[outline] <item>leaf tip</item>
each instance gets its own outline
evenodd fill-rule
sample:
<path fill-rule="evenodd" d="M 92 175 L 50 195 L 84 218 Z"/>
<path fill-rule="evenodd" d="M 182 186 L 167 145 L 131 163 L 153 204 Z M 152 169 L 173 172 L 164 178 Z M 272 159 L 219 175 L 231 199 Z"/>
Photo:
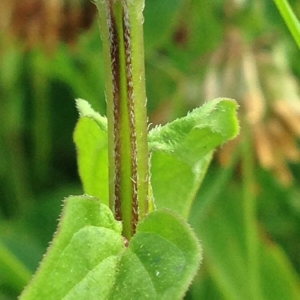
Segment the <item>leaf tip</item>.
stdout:
<path fill-rule="evenodd" d="M 107 131 L 107 118 L 103 116 L 102 116 L 92 108 L 88 101 L 85 100 L 80 98 L 77 98 L 75 101 L 77 110 L 78 110 L 80 117 L 87 117 L 93 119 L 99 126 L 103 131 Z"/>

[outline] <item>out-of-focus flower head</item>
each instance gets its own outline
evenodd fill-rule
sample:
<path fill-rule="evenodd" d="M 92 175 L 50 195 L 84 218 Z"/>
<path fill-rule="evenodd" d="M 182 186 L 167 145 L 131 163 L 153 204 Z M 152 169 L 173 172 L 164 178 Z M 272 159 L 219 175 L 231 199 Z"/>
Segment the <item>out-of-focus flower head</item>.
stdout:
<path fill-rule="evenodd" d="M 300 151 L 296 141 L 300 136 L 300 106 L 299 85 L 292 73 L 287 60 L 287 55 L 282 42 L 269 42 L 267 37 L 251 43 L 245 41 L 241 32 L 235 28 L 229 28 L 223 42 L 216 52 L 212 54 L 204 82 L 204 92 L 206 101 L 221 96 L 225 96 L 236 99 L 240 105 L 240 120 L 247 122 L 250 127 L 257 160 L 262 167 L 273 171 L 279 180 L 286 185 L 293 183 L 293 177 L 288 166 L 288 162 L 300 162 Z M 236 139 L 223 147 L 218 154 L 220 162 L 224 164 L 228 162 L 240 139 Z"/>

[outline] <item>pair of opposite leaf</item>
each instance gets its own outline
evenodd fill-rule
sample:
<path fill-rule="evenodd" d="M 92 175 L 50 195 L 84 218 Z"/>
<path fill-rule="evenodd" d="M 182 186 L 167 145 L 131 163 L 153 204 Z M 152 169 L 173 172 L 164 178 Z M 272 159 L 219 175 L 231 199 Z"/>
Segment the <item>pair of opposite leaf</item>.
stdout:
<path fill-rule="evenodd" d="M 195 109 L 186 116 L 163 126 L 156 127 L 148 133 L 148 143 L 150 155 L 150 170 L 151 186 L 148 190 L 153 191 L 156 208 L 167 208 L 187 219 L 192 202 L 210 162 L 213 150 L 238 134 L 238 122 L 236 116 L 237 103 L 233 100 L 220 98 L 207 103 L 200 108 Z M 75 130 L 74 139 L 77 150 L 79 171 L 84 190 L 88 194 L 98 197 L 102 203 L 109 205 L 108 186 L 107 119 L 95 112 L 85 100 L 77 99 L 77 105 L 80 117 Z"/>
<path fill-rule="evenodd" d="M 79 172 L 82 180 L 85 192 L 92 196 L 72 196 L 66 199 L 64 208 L 57 232 L 36 274 L 21 296 L 22 300 L 42 299 L 181 299 L 196 273 L 201 260 L 201 249 L 197 238 L 186 222 L 192 201 L 211 159 L 212 150 L 237 134 L 238 128 L 236 117 L 236 103 L 228 99 L 216 99 L 193 111 L 186 116 L 162 127 L 156 127 L 149 134 L 149 147 L 151 155 L 151 182 L 155 204 L 158 210 L 151 213 L 138 224 L 136 232 L 127 248 L 124 243 L 121 223 L 115 220 L 108 206 L 107 122 L 105 118 L 94 112 L 86 101 L 78 99 L 77 104 L 81 116 L 75 130 L 74 137 L 78 153 Z"/>

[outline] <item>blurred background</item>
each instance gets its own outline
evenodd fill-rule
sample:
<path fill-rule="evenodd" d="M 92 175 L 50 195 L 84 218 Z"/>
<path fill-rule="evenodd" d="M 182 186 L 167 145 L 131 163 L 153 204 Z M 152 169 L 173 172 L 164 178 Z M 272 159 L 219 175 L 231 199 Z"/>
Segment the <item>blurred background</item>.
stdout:
<path fill-rule="evenodd" d="M 234 98 L 240 104 L 241 135 L 217 151 L 214 160 L 195 200 L 190 218 L 190 222 L 201 240 L 204 251 L 204 262 L 185 299 L 300 299 L 300 163 L 300 88 L 300 53 L 272 1 L 262 0 L 146 0 L 145 23 L 146 78 L 149 120 L 151 124 L 165 123 L 183 115 L 188 111 L 216 97 Z M 101 40 L 98 27 L 96 6 L 87 0 L 1 0 L 0 5 L 0 300 L 16 299 L 35 271 L 56 229 L 63 198 L 71 194 L 81 194 L 82 190 L 76 166 L 76 154 L 72 134 L 78 117 L 75 107 L 74 98 L 87 99 L 100 114 L 105 114 L 104 76 Z M 300 1 L 290 0 L 296 14 L 300 17 Z"/>

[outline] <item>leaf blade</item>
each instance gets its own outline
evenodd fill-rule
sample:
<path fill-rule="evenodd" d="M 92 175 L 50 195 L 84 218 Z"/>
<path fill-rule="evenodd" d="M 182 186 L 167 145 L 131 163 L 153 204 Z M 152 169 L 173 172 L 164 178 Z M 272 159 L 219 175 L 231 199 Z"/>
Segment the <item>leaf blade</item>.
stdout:
<path fill-rule="evenodd" d="M 80 289 L 80 284 L 91 271 L 101 274 L 107 269 L 107 264 L 100 264 L 104 261 L 109 258 L 111 267 L 110 273 L 106 273 L 106 277 L 98 277 L 98 284 L 102 290 L 104 300 L 109 291 L 105 279 L 109 278 L 113 278 L 116 271 L 118 257 L 124 248 L 124 243 L 121 234 L 121 224 L 114 220 L 113 216 L 108 207 L 102 204 L 95 198 L 87 196 L 72 196 L 67 199 L 57 233 L 41 265 L 33 279 L 23 292 L 20 299 L 61 299 L 64 297 L 71 297 L 72 293 L 76 295 L 79 289 L 82 297 L 88 296 L 92 290 L 85 290 L 86 285 L 82 285 Z"/>
<path fill-rule="evenodd" d="M 238 134 L 239 128 L 238 121 L 236 115 L 237 106 L 236 102 L 230 99 L 215 99 L 194 110 L 185 117 L 176 120 L 162 127 L 154 128 L 149 134 L 149 147 L 152 151 L 151 162 L 151 181 L 155 202 L 158 208 L 169 208 L 187 219 L 191 205 L 212 157 L 212 151 L 218 146 L 233 138 Z"/>
<path fill-rule="evenodd" d="M 79 119 L 74 132 L 74 140 L 77 151 L 77 157 L 79 174 L 83 185 L 84 192 L 88 194 L 99 198 L 102 203 L 109 205 L 109 194 L 108 171 L 108 155 L 107 132 L 102 129 L 101 128 L 92 117 L 86 115 Z"/>
<path fill-rule="evenodd" d="M 132 239 L 129 246 L 121 260 L 120 269 L 113 292 L 110 299 L 131 299 L 137 295 L 141 295 L 145 299 L 181 299 L 185 293 L 194 276 L 196 273 L 202 258 L 201 249 L 200 245 L 196 237 L 184 220 L 169 211 L 162 210 L 153 212 L 142 222 L 138 225 L 136 234 Z M 138 284 L 131 284 L 134 282 Z"/>

